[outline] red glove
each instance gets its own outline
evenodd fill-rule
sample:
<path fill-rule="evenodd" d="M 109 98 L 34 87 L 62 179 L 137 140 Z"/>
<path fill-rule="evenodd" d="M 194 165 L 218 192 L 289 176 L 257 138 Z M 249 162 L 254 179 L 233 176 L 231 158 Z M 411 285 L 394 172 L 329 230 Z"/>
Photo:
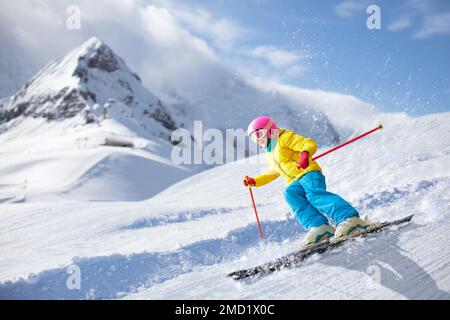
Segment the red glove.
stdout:
<path fill-rule="evenodd" d="M 243 182 L 245 186 L 256 186 L 256 180 L 255 182 L 254 178 L 247 176 L 246 175 Z"/>
<path fill-rule="evenodd" d="M 300 169 L 300 168 L 305 169 L 309 166 L 309 153 L 306 151 L 302 151 L 300 155 L 298 164 L 297 168 Z"/>

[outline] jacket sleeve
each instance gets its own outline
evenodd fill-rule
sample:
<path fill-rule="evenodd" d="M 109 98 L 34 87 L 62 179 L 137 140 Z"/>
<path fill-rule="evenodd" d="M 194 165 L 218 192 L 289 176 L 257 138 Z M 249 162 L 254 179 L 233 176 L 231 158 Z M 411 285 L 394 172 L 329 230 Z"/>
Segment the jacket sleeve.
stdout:
<path fill-rule="evenodd" d="M 286 130 L 281 139 L 283 143 L 284 146 L 292 150 L 299 152 L 307 151 L 310 155 L 311 157 L 317 150 L 317 145 L 315 141 L 311 138 L 307 138 L 288 130 Z"/>
<path fill-rule="evenodd" d="M 279 173 L 273 170 L 271 170 L 267 172 L 267 173 L 259 175 L 255 177 L 254 178 L 256 183 L 255 187 L 259 187 L 269 183 L 278 178 L 280 175 Z"/>

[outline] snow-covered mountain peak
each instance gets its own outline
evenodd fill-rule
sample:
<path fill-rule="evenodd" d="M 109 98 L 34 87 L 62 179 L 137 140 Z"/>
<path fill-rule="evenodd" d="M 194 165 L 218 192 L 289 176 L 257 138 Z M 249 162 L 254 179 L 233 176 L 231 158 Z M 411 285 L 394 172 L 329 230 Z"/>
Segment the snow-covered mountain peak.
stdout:
<path fill-rule="evenodd" d="M 86 83 L 89 79 L 88 69 L 95 69 L 99 72 L 110 73 L 120 70 L 127 74 L 132 74 L 121 59 L 115 55 L 113 51 L 102 41 L 96 37 L 92 37 L 84 43 L 70 52 L 62 58 L 54 60 L 48 64 L 21 90 L 26 89 L 29 91 L 34 90 L 40 90 L 41 92 L 52 91 L 70 86 L 73 87 L 79 85 L 79 83 Z"/>
<path fill-rule="evenodd" d="M 123 60 L 114 53 L 112 49 L 99 39 L 95 37 L 92 37 L 79 47 L 72 51 L 66 58 L 76 60 L 76 67 L 72 75 L 77 77 L 81 80 L 87 81 L 86 74 L 83 69 L 95 69 L 101 72 L 109 74 L 119 71 L 126 75 L 131 76 L 141 84 L 141 81 L 139 77 L 128 68 Z"/>
<path fill-rule="evenodd" d="M 23 88 L 19 94 L 26 90 L 31 91 L 46 92 L 64 89 L 70 87 L 83 87 L 83 89 L 92 89 L 94 92 L 97 88 L 88 82 L 95 82 L 102 87 L 112 87 L 117 81 L 126 90 L 131 91 L 132 86 L 136 87 L 141 85 L 141 81 L 139 77 L 129 69 L 124 61 L 114 53 L 112 49 L 99 39 L 95 37 L 94 36 L 59 60 L 55 60 L 47 65 Z M 97 102 L 95 98 L 91 96 L 93 101 Z"/>
<path fill-rule="evenodd" d="M 92 37 L 62 58 L 55 60 L 48 64 L 29 81 L 19 92 L 4 103 L 3 111 L 0 115 L 0 122 L 8 122 L 16 118 L 31 116 L 35 118 L 45 118 L 49 120 L 73 118 L 79 115 L 85 119 L 87 123 L 107 117 L 113 118 L 133 130 L 137 128 L 142 129 L 154 135 L 168 137 L 170 132 L 175 129 L 177 125 L 166 106 L 152 93 L 143 86 L 140 77 L 129 69 L 124 60 L 115 54 L 113 50 L 100 39 Z"/>
<path fill-rule="evenodd" d="M 112 53 L 113 53 L 111 49 L 100 39 L 97 37 L 93 36 L 86 41 L 78 47 L 72 51 L 72 53 L 77 54 L 81 57 L 82 56 L 88 56 L 94 54 L 99 51 L 106 50 Z"/>

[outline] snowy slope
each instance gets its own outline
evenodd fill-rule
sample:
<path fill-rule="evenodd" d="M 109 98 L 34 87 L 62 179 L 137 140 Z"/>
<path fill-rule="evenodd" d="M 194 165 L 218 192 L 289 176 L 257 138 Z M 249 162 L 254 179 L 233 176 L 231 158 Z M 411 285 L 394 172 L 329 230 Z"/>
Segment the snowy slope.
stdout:
<path fill-rule="evenodd" d="M 190 170 L 173 164 L 170 160 L 170 152 L 173 146 L 169 141 L 171 132 L 182 124 L 172 118 L 178 116 L 175 110 L 165 105 L 151 92 L 143 86 L 139 77 L 127 67 L 126 63 L 98 38 L 93 37 L 61 58 L 51 62 L 43 68 L 12 97 L 0 100 L 0 141 L 2 145 L 1 154 L 6 161 L 0 162 L 0 202 L 48 201 L 67 200 L 140 200 L 148 198 L 175 182 L 191 174 Z M 134 143 L 133 149 L 104 146 L 105 140 L 112 138 Z"/>
<path fill-rule="evenodd" d="M 396 219 L 415 212 L 414 222 L 399 229 L 358 241 L 327 255 L 316 256 L 300 267 L 283 271 L 256 281 L 236 282 L 224 276 L 230 271 L 267 261 L 297 248 L 304 231 L 298 226 L 283 199 L 284 182 L 280 179 L 264 188 L 254 190 L 267 243 L 261 244 L 247 190 L 241 186 L 241 176 L 261 173 L 261 165 L 243 160 L 208 170 L 180 181 L 152 198 L 139 202 L 94 202 L 78 201 L 0 204 L 0 241 L 0 298 L 60 298 L 91 299 L 95 298 L 166 299 L 204 298 L 209 299 L 279 299 L 324 298 L 359 299 L 450 298 L 450 256 L 448 230 L 450 226 L 450 177 L 448 173 L 450 162 L 450 112 L 414 118 L 398 115 L 379 115 L 386 129 L 319 160 L 326 176 L 329 189 L 342 195 L 372 220 Z M 81 275 L 81 289 L 68 289 L 67 282 L 74 267 Z"/>
<path fill-rule="evenodd" d="M 0 135 L 0 142 L 3 146 L 0 152 L 1 157 L 8 160 L 0 162 L 0 202 L 91 200 L 125 200 L 130 201 L 146 199 L 179 180 L 192 174 L 188 169 L 173 164 L 170 160 L 170 151 L 171 145 L 163 140 L 147 140 L 111 118 L 99 124 L 92 124 L 82 127 L 76 126 L 70 121 L 48 123 L 44 120 L 26 119 L 22 124 Z M 121 139 L 133 143 L 134 148 L 104 146 L 105 138 Z"/>

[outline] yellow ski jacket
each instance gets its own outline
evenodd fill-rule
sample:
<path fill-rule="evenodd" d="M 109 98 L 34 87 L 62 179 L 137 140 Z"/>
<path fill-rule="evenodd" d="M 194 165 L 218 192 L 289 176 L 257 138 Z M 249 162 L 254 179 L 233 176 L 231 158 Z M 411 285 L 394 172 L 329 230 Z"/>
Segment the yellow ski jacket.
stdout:
<path fill-rule="evenodd" d="M 317 144 L 313 139 L 304 137 L 289 130 L 285 129 L 278 129 L 278 138 L 271 138 L 277 140 L 272 142 L 272 145 L 275 144 L 270 151 L 267 151 L 265 155 L 270 169 L 267 173 L 254 177 L 256 183 L 255 187 L 259 187 L 271 182 L 276 179 L 281 175 L 289 185 L 293 181 L 299 179 L 304 175 L 312 171 L 323 171 L 315 161 L 312 161 L 312 156 L 317 150 Z M 300 152 L 307 151 L 310 156 L 309 166 L 305 169 L 297 169 Z"/>

